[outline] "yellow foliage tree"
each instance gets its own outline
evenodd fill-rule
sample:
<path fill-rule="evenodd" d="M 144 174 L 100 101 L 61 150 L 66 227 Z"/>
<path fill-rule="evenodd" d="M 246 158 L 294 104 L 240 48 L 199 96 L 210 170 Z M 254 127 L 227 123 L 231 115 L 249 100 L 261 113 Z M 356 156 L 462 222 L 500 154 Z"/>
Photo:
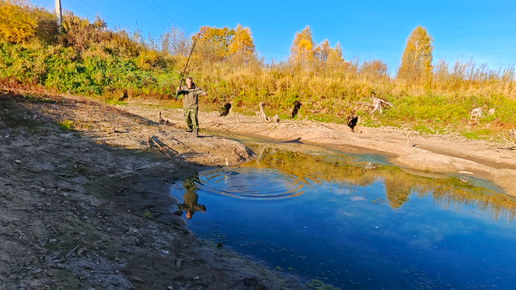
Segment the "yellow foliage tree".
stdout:
<path fill-rule="evenodd" d="M 319 61 L 323 63 L 325 63 L 327 60 L 330 53 L 331 49 L 328 39 L 326 39 L 322 42 L 315 48 L 314 53 L 315 58 Z"/>
<path fill-rule="evenodd" d="M 303 65 L 312 61 L 314 54 L 314 44 L 312 38 L 312 33 L 310 27 L 306 26 L 301 32 L 296 32 L 290 51 L 290 60 L 291 62 Z"/>
<path fill-rule="evenodd" d="M 229 29 L 228 27 L 218 28 L 214 27 L 202 26 L 198 34 L 198 42 L 196 48 L 197 53 L 201 55 L 205 60 L 214 61 L 219 61 L 225 59 L 229 54 L 229 48 L 230 42 L 235 33 L 235 29 Z"/>
<path fill-rule="evenodd" d="M 9 0 L 11 1 L 0 1 L 0 39 L 6 41 L 16 43 L 22 42 L 33 36 L 37 25 L 37 22 L 35 18 L 31 16 L 30 7 L 22 1 Z"/>
<path fill-rule="evenodd" d="M 229 46 L 229 53 L 235 55 L 246 56 L 250 56 L 254 54 L 255 48 L 250 29 L 248 27 L 242 28 L 241 24 L 237 24 L 234 34 L 230 41 Z"/>
<path fill-rule="evenodd" d="M 397 72 L 397 79 L 402 79 L 408 82 L 423 82 L 428 83 L 431 81 L 432 65 L 432 51 L 433 49 L 431 36 L 427 34 L 426 29 L 418 25 L 411 33 L 407 39 L 406 47 L 403 53 L 400 66 Z"/>
<path fill-rule="evenodd" d="M 337 66 L 343 63 L 344 60 L 342 56 L 342 48 L 339 42 L 337 42 L 335 46 L 329 50 L 328 55 L 326 59 L 326 63 L 330 65 Z"/>

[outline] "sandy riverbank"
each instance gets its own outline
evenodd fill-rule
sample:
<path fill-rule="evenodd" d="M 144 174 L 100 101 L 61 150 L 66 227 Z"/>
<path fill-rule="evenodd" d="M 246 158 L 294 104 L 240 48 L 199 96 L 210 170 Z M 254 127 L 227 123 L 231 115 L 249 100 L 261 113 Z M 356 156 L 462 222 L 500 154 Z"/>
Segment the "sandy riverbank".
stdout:
<path fill-rule="evenodd" d="M 492 180 L 504 190 L 509 195 L 516 196 L 516 151 L 507 144 L 498 143 L 481 140 L 469 140 L 457 135 L 420 135 L 416 132 L 392 128 L 371 128 L 359 126 L 354 132 L 345 125 L 329 124 L 303 120 L 282 120 L 278 123 L 261 123 L 257 117 L 231 113 L 225 117 L 220 117 L 217 112 L 201 112 L 199 117 L 202 129 L 227 133 L 252 135 L 279 141 L 296 140 L 303 143 L 329 146 L 346 152 L 371 151 L 386 155 L 391 163 L 415 172 L 420 171 L 422 175 L 429 172 L 466 174 L 485 179 Z M 180 109 L 158 109 L 159 102 L 145 104 L 129 102 L 127 106 L 121 106 L 124 110 L 143 117 L 157 120 L 158 111 L 161 111 L 163 118 L 169 119 L 173 127 L 178 128 L 184 127 L 182 113 Z"/>

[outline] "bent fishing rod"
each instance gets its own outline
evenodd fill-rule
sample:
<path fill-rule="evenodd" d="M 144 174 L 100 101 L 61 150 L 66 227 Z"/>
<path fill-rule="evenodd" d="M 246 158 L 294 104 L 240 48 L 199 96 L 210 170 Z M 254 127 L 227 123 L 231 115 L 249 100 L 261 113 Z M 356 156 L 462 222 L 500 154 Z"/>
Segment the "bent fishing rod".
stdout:
<path fill-rule="evenodd" d="M 195 36 L 192 48 L 188 58 L 184 69 L 182 75 L 181 73 L 181 78 L 179 86 L 179 88 L 181 88 L 184 76 L 186 72 L 187 67 L 191 56 L 194 50 L 197 39 Z M 176 103 L 179 93 L 179 91 L 176 91 L 175 100 Z"/>

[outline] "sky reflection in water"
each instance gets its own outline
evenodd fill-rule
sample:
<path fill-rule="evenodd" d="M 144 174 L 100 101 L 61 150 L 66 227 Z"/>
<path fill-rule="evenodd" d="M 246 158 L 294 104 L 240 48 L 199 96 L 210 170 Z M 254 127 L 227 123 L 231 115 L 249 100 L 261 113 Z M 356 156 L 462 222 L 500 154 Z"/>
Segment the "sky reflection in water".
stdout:
<path fill-rule="evenodd" d="M 474 185 L 479 181 L 460 177 L 435 179 L 408 174 L 389 164 L 362 162 L 366 160 L 382 161 L 376 156 L 353 156 L 300 146 L 263 145 L 250 146 L 260 157 L 239 167 L 199 172 L 198 203 L 205 206 L 206 212 L 196 214 L 188 223 L 188 227 L 202 238 L 224 243 L 235 250 L 262 260 L 272 267 L 309 279 L 318 279 L 337 287 L 348 289 L 499 289 L 512 289 L 516 283 L 516 226 L 513 220 L 516 210 L 516 199 Z M 180 199 L 185 191 L 180 183 L 172 187 L 172 194 Z"/>

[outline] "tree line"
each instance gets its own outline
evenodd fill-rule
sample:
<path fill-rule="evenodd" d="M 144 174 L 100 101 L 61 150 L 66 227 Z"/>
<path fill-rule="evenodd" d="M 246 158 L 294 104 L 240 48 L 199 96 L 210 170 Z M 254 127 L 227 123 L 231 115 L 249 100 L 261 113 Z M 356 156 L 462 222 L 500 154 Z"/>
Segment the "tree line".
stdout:
<path fill-rule="evenodd" d="M 338 42 L 332 47 L 327 39 L 315 44 L 309 25 L 295 33 L 288 58 L 266 62 L 258 55 L 250 28 L 237 24 L 235 28 L 202 26 L 195 35 L 187 35 L 180 27 L 171 27 L 158 38 L 144 37 L 140 31 L 127 31 L 123 29 L 109 29 L 105 21 L 98 17 L 92 21 L 77 16 L 65 10 L 60 33 L 52 13 L 22 0 L 2 0 L 0 4 L 0 82 L 7 86 L 21 86 L 81 94 L 99 95 L 109 99 L 127 89 L 132 97 L 170 98 L 194 41 L 196 45 L 187 74 L 194 76 L 211 94 L 204 102 L 217 106 L 229 101 L 233 103 L 235 109 L 244 112 L 253 112 L 259 102 L 265 102 L 267 108 L 282 116 L 289 115 L 288 109 L 295 100 L 304 104 L 299 116 L 324 121 L 340 122 L 353 111 L 367 119 L 367 104 L 372 93 L 392 103 L 394 108 L 385 112 L 381 121 L 385 124 L 400 122 L 426 123 L 422 126 L 435 128 L 448 123 L 466 123 L 469 110 L 475 107 L 497 108 L 496 116 L 483 119 L 480 123 L 492 123 L 501 128 L 513 126 L 515 121 L 512 115 L 516 95 L 514 67 L 492 70 L 471 60 L 459 60 L 451 65 L 442 59 L 435 61 L 432 56 L 432 38 L 424 27 L 418 26 L 408 36 L 400 65 L 392 77 L 385 62 L 380 59 L 345 58 Z"/>

